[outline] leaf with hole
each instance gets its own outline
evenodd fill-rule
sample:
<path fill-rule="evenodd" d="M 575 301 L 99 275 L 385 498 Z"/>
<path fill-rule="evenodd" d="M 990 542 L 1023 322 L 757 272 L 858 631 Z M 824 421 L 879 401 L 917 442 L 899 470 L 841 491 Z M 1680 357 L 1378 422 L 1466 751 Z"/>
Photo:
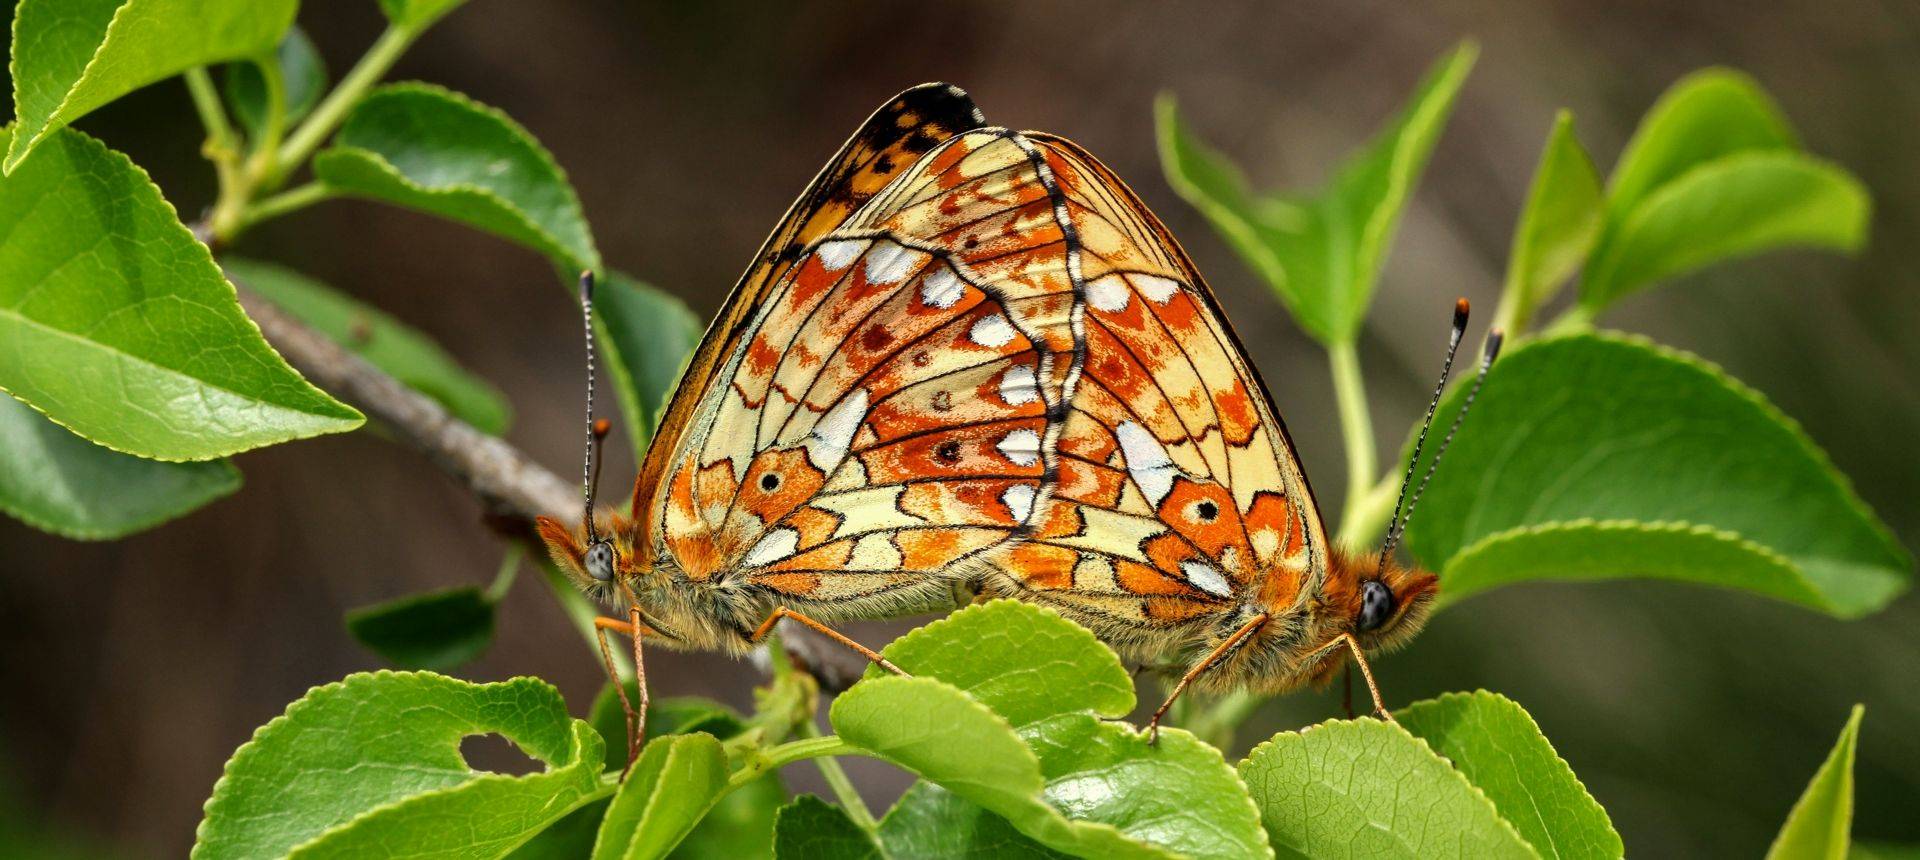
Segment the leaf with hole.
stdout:
<path fill-rule="evenodd" d="M 159 460 L 207 460 L 284 441 L 354 429 L 364 422 L 360 414 L 310 385 L 281 359 L 239 307 L 233 288 L 143 171 L 117 152 L 78 132 L 63 129 L 46 139 L 33 159 L 0 181 L 0 387 L 87 439 L 115 450 Z"/>
<path fill-rule="evenodd" d="M 572 271 L 600 268 L 601 261 L 575 191 L 549 153 L 523 128 L 501 112 L 445 88 L 418 82 L 376 88 L 358 103 L 344 121 L 331 147 L 315 156 L 312 169 L 320 181 L 335 192 L 383 201 L 458 221 L 532 248 Z"/>
<path fill-rule="evenodd" d="M 557 689 L 531 678 L 479 685 L 428 673 L 360 673 L 311 691 L 234 753 L 207 803 L 192 855 L 199 860 L 293 856 L 303 858 L 364 856 L 369 853 L 420 858 L 479 858 L 503 855 L 574 810 L 612 791 L 600 781 L 603 752 L 600 737 L 585 722 L 571 719 Z M 517 777 L 472 770 L 459 752 L 463 736 L 498 733 L 545 766 L 543 771 Z"/>
<path fill-rule="evenodd" d="M 1443 600 L 1451 601 L 1488 588 L 1521 581 L 1653 577 L 1740 588 L 1850 618 L 1876 610 L 1909 585 L 1913 560 L 1814 443 L 1761 395 L 1696 357 L 1624 335 L 1592 334 L 1533 342 L 1500 357 L 1405 535 L 1409 551 L 1442 576 Z M 1466 393 L 1464 387 L 1446 398 L 1434 424 L 1448 426 Z"/>
<path fill-rule="evenodd" d="M 1542 734 L 1537 724 L 1518 704 L 1498 694 L 1480 691 L 1469 694 L 1454 693 L 1415 703 L 1395 713 L 1402 727 L 1448 761 L 1493 804 L 1494 808 L 1544 858 L 1612 858 L 1624 857 L 1624 846 L 1608 816 Z"/>
<path fill-rule="evenodd" d="M 140 458 L 101 447 L 71 433 L 19 401 L 0 394 L 0 511 L 44 531 L 74 539 L 101 540 L 120 538 L 183 515 L 239 489 L 241 474 L 227 461 L 168 463 Z"/>
<path fill-rule="evenodd" d="M 1794 806 L 1767 854 L 1768 860 L 1846 860 L 1850 854 L 1851 826 L 1854 809 L 1854 786 L 1853 771 L 1857 750 L 1859 725 L 1865 708 L 1855 705 L 1832 750 Z"/>
<path fill-rule="evenodd" d="M 1480 790 L 1426 744 L 1400 727 L 1372 719 L 1327 722 L 1296 732 L 1283 732 L 1253 749 L 1238 769 L 1256 803 L 1275 853 L 1281 858 L 1535 858 L 1537 854 Z"/>
<path fill-rule="evenodd" d="M 503 394 L 484 379 L 467 370 L 428 337 L 378 309 L 300 273 L 272 264 L 238 258 L 225 258 L 226 270 L 236 281 L 407 386 L 429 396 L 460 419 L 489 434 L 502 434 L 510 422 L 510 410 Z"/>
<path fill-rule="evenodd" d="M 128 93 L 196 67 L 271 52 L 295 18 L 296 0 L 21 0 L 15 11 L 11 55 L 16 119 L 5 147 L 4 172 L 13 173 L 30 153 L 71 122 Z"/>
<path fill-rule="evenodd" d="M 1324 344 L 1351 342 L 1357 335 L 1400 220 L 1479 51 L 1473 43 L 1463 43 L 1436 62 L 1403 108 L 1367 145 L 1346 161 L 1317 196 L 1299 199 L 1263 198 L 1251 192 L 1238 169 L 1218 153 L 1211 151 L 1180 121 L 1172 96 L 1163 94 L 1156 106 L 1159 152 L 1170 185 L 1205 216 L 1255 272 L 1263 277 L 1306 331 Z"/>
<path fill-rule="evenodd" d="M 1135 701 L 1129 676 L 1116 657 L 1089 632 L 1050 611 L 1019 602 L 1000 600 L 968 607 L 896 640 L 882 653 L 914 677 L 883 676 L 878 670 L 834 701 L 829 717 L 841 737 L 1001 816 L 1023 834 L 1054 849 L 1075 854 L 1124 857 L 1209 856 L 1265 856 L 1256 811 L 1220 754 L 1179 729 L 1163 731 L 1158 746 L 1149 746 L 1143 733 L 1110 720 L 1129 714 Z"/>

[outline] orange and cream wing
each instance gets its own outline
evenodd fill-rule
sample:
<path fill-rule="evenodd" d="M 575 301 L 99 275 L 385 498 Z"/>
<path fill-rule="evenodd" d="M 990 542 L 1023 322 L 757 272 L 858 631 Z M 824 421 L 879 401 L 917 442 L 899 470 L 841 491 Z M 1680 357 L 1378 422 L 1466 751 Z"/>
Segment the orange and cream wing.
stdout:
<path fill-rule="evenodd" d="M 983 125 L 981 113 L 963 90 L 934 82 L 906 90 L 875 112 L 816 176 L 767 239 L 702 340 L 671 399 L 640 469 L 631 511 L 637 521 L 652 522 L 642 514 L 658 510 L 668 487 L 673 455 L 704 394 L 741 341 L 747 324 L 770 290 L 778 285 L 809 246 L 836 227 L 896 178 L 912 169 L 924 154 L 956 134 Z M 644 551 L 652 549 L 654 535 L 644 533 L 639 543 Z"/>
<path fill-rule="evenodd" d="M 1266 605 L 1285 605 L 1326 571 L 1327 549 L 1321 520 L 1285 429 L 1204 282 L 1164 227 L 1117 177 L 1069 140 L 1031 133 L 1060 189 L 1077 241 L 1074 262 L 1082 298 L 1074 323 L 1085 344 L 1058 433 L 1058 476 L 1025 541 L 1000 550 L 1000 591 L 1018 591 L 1116 632 L 1163 628 L 1201 619 L 1256 597 Z"/>
<path fill-rule="evenodd" d="M 922 595 L 945 590 L 967 563 L 1026 529 L 1058 466 L 1053 453 L 1080 347 L 1076 279 L 1061 195 L 1040 150 L 1011 131 L 981 129 L 958 134 L 935 147 L 843 223 L 805 248 L 754 307 L 733 347 L 704 389 L 672 451 L 669 478 L 649 527 L 687 576 L 743 583 L 831 616 L 913 604 Z"/>

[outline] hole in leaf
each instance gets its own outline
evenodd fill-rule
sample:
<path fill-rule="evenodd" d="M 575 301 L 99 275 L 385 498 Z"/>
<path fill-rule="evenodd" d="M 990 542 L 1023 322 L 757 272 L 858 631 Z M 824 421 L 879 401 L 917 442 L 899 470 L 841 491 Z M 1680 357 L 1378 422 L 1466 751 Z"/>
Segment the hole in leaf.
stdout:
<path fill-rule="evenodd" d="M 525 753 L 502 735 L 490 733 L 482 735 L 472 735 L 462 738 L 459 750 L 470 768 L 475 770 L 517 776 L 545 771 L 545 766 Z"/>

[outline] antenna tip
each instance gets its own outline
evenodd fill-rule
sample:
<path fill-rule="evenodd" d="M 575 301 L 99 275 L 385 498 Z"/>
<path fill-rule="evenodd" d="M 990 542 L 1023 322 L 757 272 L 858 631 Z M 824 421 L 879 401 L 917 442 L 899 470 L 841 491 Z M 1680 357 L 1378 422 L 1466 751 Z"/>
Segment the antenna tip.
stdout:
<path fill-rule="evenodd" d="M 1465 329 L 1470 311 L 1469 300 L 1462 296 L 1456 302 L 1454 309 L 1453 324 L 1456 329 Z"/>
<path fill-rule="evenodd" d="M 583 300 L 590 300 L 592 295 L 595 282 L 594 273 L 590 270 L 585 270 L 580 274 L 579 281 L 580 292 Z"/>
<path fill-rule="evenodd" d="M 610 419 L 602 417 L 595 420 L 592 425 L 591 429 L 596 439 L 603 439 L 610 434 L 612 427 Z"/>
<path fill-rule="evenodd" d="M 1484 355 L 1484 363 L 1489 364 L 1493 362 L 1501 350 L 1504 338 L 1504 332 L 1497 328 L 1488 332 Z"/>

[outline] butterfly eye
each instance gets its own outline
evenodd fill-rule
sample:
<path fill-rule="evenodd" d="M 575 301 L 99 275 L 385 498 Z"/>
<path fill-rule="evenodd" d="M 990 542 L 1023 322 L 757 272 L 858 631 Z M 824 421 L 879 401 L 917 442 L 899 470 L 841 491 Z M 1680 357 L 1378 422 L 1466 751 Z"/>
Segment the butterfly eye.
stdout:
<path fill-rule="evenodd" d="M 589 575 L 599 582 L 609 582 L 614 576 L 614 551 L 610 542 L 604 540 L 591 545 L 584 558 L 584 566 Z"/>
<path fill-rule="evenodd" d="M 770 472 L 763 475 L 759 482 L 760 488 L 766 492 L 772 492 L 778 489 L 780 485 L 780 480 L 779 476 Z"/>
<path fill-rule="evenodd" d="M 1394 597 L 1388 586 L 1379 579 L 1365 581 L 1362 586 L 1362 606 L 1357 626 L 1359 632 L 1368 632 L 1378 628 L 1387 621 L 1394 609 Z"/>

